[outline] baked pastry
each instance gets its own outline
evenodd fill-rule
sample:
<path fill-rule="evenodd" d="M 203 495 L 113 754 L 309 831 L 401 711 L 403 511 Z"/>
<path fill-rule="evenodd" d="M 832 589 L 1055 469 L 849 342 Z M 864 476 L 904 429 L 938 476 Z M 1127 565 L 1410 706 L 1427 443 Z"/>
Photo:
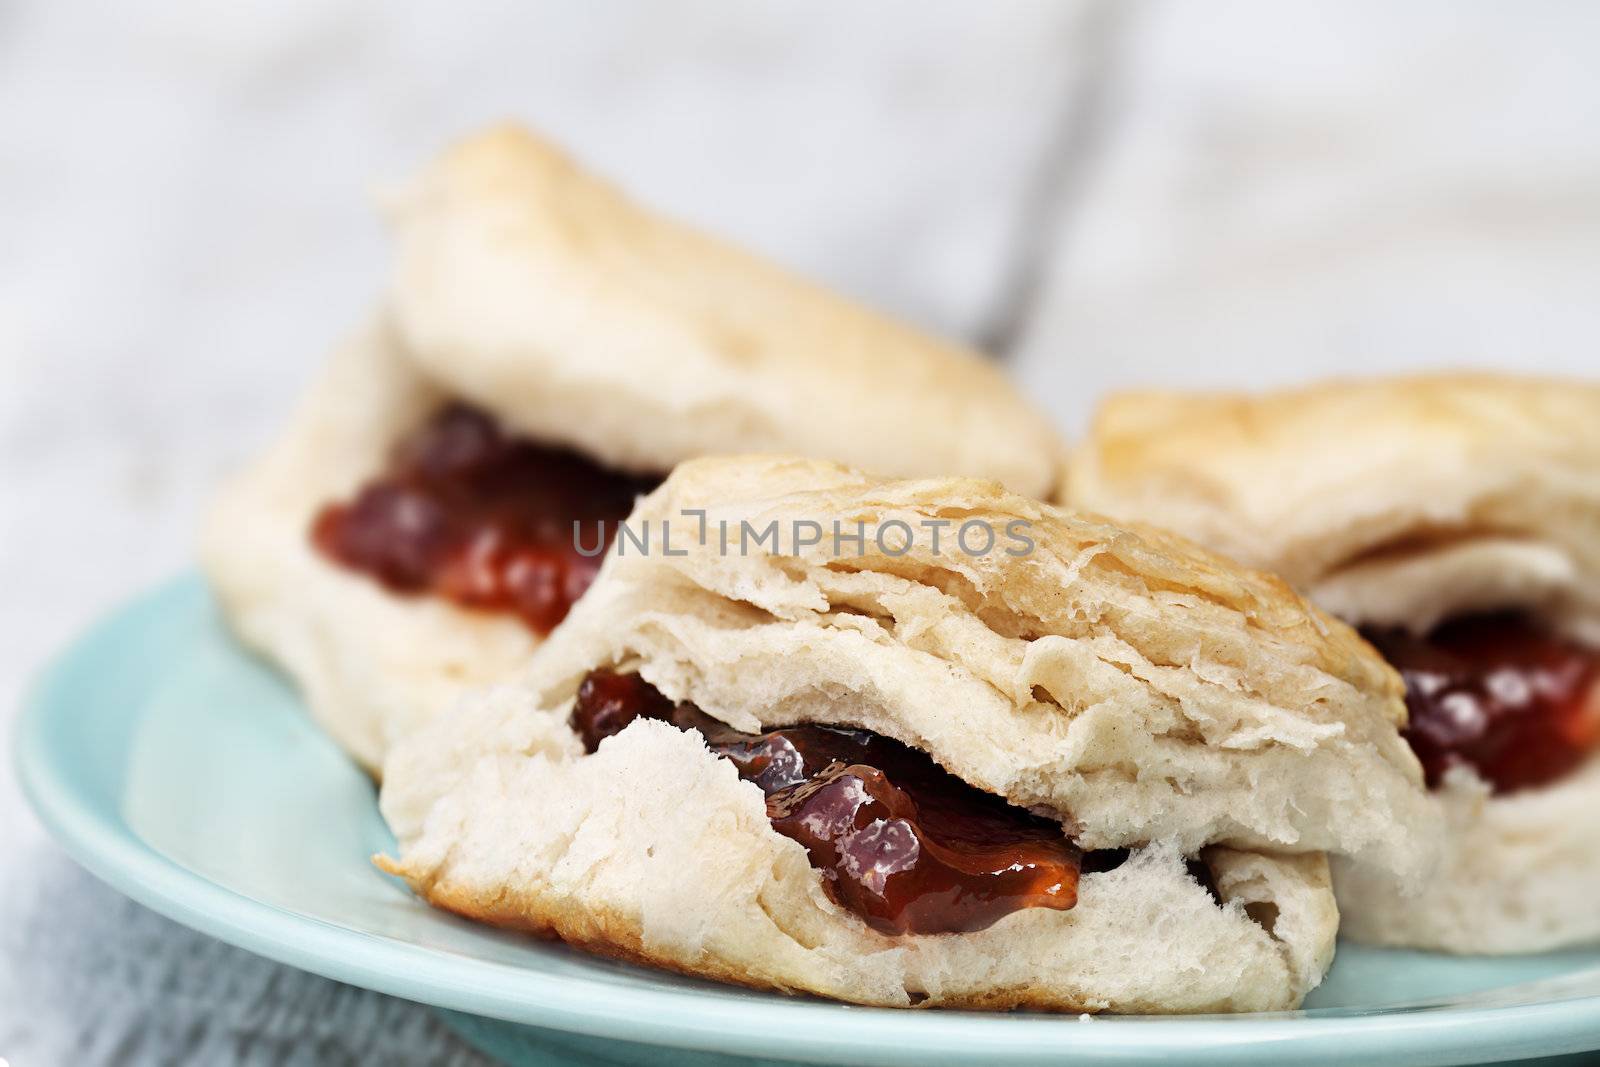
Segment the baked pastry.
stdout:
<path fill-rule="evenodd" d="M 1331 959 L 1337 918 L 1322 851 L 1339 850 L 1403 876 L 1425 870 L 1430 813 L 1417 762 L 1399 738 L 1400 681 L 1352 631 L 1308 606 L 1277 579 L 1238 568 L 1162 532 L 1112 526 L 971 480 L 886 481 L 816 460 L 746 457 L 687 461 L 634 511 L 593 587 L 514 683 L 470 699 L 395 747 L 385 765 L 381 805 L 401 851 L 379 863 L 442 909 L 695 975 L 870 1004 L 1136 1012 L 1250 1011 L 1293 1007 L 1319 981 Z"/>
<path fill-rule="evenodd" d="M 1131 394 L 1107 401 L 1071 465 L 1067 492 L 1077 505 L 1166 526 L 1251 565 L 1276 571 L 1328 610 L 1361 627 L 1408 680 L 1409 737 L 1425 764 L 1437 806 L 1450 824 L 1442 868 L 1421 896 L 1407 896 L 1378 870 L 1335 867 L 1345 933 L 1362 940 L 1459 952 L 1527 952 L 1600 939 L 1600 691 L 1600 385 L 1478 374 L 1332 384 L 1262 396 Z"/>
<path fill-rule="evenodd" d="M 678 462 L 703 453 L 757 449 L 814 454 L 900 475 L 959 473 L 998 478 L 1020 492 L 1046 495 L 1059 475 L 1061 446 L 1044 420 L 978 354 L 928 338 L 640 208 L 530 134 L 509 126 L 463 142 L 393 201 L 399 260 L 382 310 L 339 352 L 278 446 L 226 491 L 211 516 L 202 554 L 214 586 L 237 632 L 293 674 L 323 725 L 361 761 L 376 768 L 389 739 L 447 704 L 461 688 L 497 680 L 522 661 L 592 578 L 600 560 L 573 551 L 574 538 L 588 545 Z"/>

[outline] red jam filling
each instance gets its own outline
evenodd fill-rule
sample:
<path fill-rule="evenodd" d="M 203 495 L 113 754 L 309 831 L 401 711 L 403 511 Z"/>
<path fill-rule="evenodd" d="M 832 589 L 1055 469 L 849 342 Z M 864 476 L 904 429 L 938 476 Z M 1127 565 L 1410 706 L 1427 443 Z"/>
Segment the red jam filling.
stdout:
<path fill-rule="evenodd" d="M 514 613 L 538 633 L 553 629 L 592 582 L 619 522 L 629 514 L 636 496 L 651 490 L 660 479 L 625 475 L 599 466 L 573 451 L 540 445 L 508 434 L 481 410 L 452 403 L 396 445 L 386 468 L 348 501 L 326 505 L 313 521 L 312 541 L 327 558 L 372 577 L 397 594 L 437 594 L 465 607 Z"/>
<path fill-rule="evenodd" d="M 1366 629 L 1364 635 L 1403 676 L 1410 721 L 1405 736 L 1422 763 L 1430 786 L 1437 786 L 1451 766 L 1469 765 L 1500 794 L 1548 784 L 1577 768 L 1600 746 L 1600 654 L 1514 614 L 1492 614 L 1451 619 L 1422 638 L 1400 630 Z"/>
<path fill-rule="evenodd" d="M 921 752 L 870 731 L 802 724 L 753 735 L 736 731 L 687 704 L 674 704 L 640 677 L 595 670 L 582 683 L 571 721 L 589 751 L 639 717 L 700 731 L 712 751 L 732 761 L 741 776 L 759 786 L 767 795 L 767 814 L 776 831 L 804 845 L 834 899 L 880 931 L 894 935 L 979 931 L 1020 908 L 1038 907 L 1065 910 L 1074 907 L 1084 855 L 1065 835 L 1059 824 L 1016 807 L 949 774 Z M 1089 870 L 1106 870 L 1117 865 L 1126 854 L 1090 853 Z"/>

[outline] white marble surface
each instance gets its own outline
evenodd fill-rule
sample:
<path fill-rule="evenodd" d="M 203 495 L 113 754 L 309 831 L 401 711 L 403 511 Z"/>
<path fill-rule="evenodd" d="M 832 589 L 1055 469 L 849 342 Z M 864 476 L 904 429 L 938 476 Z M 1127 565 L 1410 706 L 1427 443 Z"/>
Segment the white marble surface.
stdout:
<path fill-rule="evenodd" d="M 111 602 L 187 565 L 196 513 L 217 476 L 265 439 L 330 340 L 356 317 L 380 284 L 384 241 L 366 196 L 457 133 L 509 114 L 543 127 L 646 198 L 919 322 L 1010 352 L 1020 378 L 1070 429 L 1104 388 L 1140 382 L 1251 384 L 1347 370 L 1462 362 L 1600 372 L 1600 8 L 1587 4 L 1182 3 L 564 4 L 132 3 L 105 10 L 18 0 L 0 10 L 0 695 L 8 715 L 40 661 Z M 48 842 L 0 775 L 0 1055 L 14 1063 L 472 1061 L 424 1010 L 277 967 L 162 921 L 94 883 Z"/>

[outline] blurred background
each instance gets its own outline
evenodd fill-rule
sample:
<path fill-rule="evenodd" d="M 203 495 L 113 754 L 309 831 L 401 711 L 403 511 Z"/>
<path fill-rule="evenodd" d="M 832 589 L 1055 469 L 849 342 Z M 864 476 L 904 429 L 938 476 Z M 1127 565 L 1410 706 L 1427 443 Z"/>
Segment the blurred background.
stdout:
<path fill-rule="evenodd" d="M 196 514 L 219 476 L 265 442 L 334 338 L 357 321 L 382 285 L 387 250 L 374 197 L 462 132 L 510 116 L 541 129 L 644 200 L 910 320 L 988 349 L 1071 434 L 1106 389 L 1149 384 L 1260 387 L 1328 375 L 1456 365 L 1600 374 L 1600 5 L 1577 0 L 1526 3 L 1180 2 L 597 3 L 129 2 L 111 7 L 0 0 L 0 707 L 8 720 L 40 662 L 110 603 L 189 565 Z M 247 1063 L 478 1062 L 422 1009 L 289 971 L 175 927 L 99 886 L 51 845 L 0 776 L 0 1055 L 15 1064 L 170 1062 Z"/>

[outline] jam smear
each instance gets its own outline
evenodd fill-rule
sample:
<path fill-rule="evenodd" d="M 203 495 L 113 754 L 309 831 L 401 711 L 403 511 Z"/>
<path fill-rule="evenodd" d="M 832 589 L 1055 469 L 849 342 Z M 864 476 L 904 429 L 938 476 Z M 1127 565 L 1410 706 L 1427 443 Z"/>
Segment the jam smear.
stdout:
<path fill-rule="evenodd" d="M 606 553 L 594 550 L 607 543 L 639 494 L 651 491 L 660 479 L 626 475 L 603 467 L 570 450 L 540 445 L 507 433 L 483 411 L 458 403 L 446 406 L 395 446 L 385 469 L 347 501 L 329 504 L 316 515 L 311 534 L 314 544 L 329 559 L 370 576 L 397 594 L 437 594 L 465 607 L 516 614 L 538 633 L 551 631 L 592 582 Z"/>
<path fill-rule="evenodd" d="M 596 670 L 581 685 L 571 721 L 589 751 L 639 717 L 657 719 L 700 732 L 712 751 L 732 761 L 741 776 L 759 786 L 767 796 L 767 814 L 776 830 L 804 845 L 835 900 L 881 932 L 900 935 L 968 932 L 985 928 L 1015 910 L 1036 906 L 1066 911 L 1076 904 L 1079 873 L 1085 855 L 1067 838 L 1059 824 L 1016 807 L 949 774 L 921 752 L 870 731 L 803 724 L 756 734 L 739 732 L 685 703 L 675 705 L 639 676 Z M 1091 870 L 1111 869 L 1126 855 L 1092 852 Z"/>
<path fill-rule="evenodd" d="M 1552 632 L 1520 615 L 1500 613 L 1466 616 L 1447 621 L 1422 638 L 1397 629 L 1366 629 L 1362 633 L 1404 677 L 1410 722 L 1404 735 L 1421 761 L 1430 787 L 1436 787 L 1451 766 L 1469 765 L 1500 794 L 1545 785 L 1576 769 L 1600 744 L 1600 653 Z"/>

